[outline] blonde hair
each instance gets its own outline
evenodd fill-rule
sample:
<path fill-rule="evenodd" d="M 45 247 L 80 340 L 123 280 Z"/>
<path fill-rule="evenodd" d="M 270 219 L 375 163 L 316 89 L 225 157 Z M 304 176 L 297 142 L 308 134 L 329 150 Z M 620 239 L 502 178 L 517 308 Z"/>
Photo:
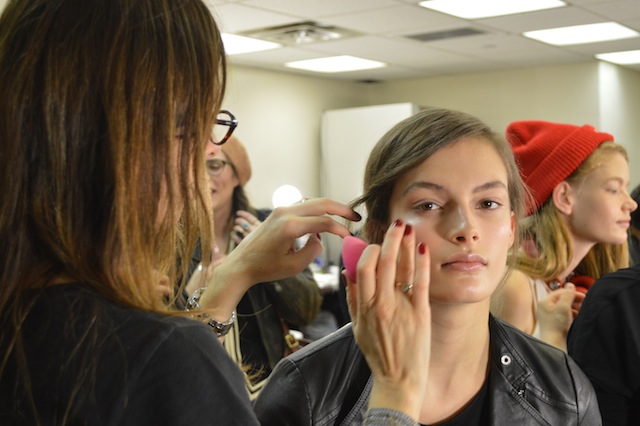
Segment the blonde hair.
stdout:
<path fill-rule="evenodd" d="M 537 212 L 522 221 L 522 227 L 526 240 L 535 244 L 535 250 L 531 251 L 518 250 L 510 256 L 515 259 L 517 269 L 532 277 L 548 281 L 555 279 L 568 268 L 573 256 L 574 250 L 571 240 L 571 231 L 549 197 Z M 629 266 L 629 255 L 627 243 L 619 244 L 599 243 L 594 245 L 584 258 L 580 262 L 575 270 L 577 274 L 590 276 L 595 279 L 602 275 Z M 614 153 L 621 154 L 628 162 L 628 154 L 622 145 L 611 142 L 604 142 L 565 180 L 572 185 L 578 185 L 592 172 L 605 161 L 608 156 Z"/>

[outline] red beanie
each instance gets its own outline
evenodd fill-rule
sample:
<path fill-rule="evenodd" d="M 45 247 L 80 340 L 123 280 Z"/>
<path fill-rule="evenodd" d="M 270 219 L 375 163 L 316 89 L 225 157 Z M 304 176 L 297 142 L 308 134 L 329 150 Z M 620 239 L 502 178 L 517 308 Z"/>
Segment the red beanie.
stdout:
<path fill-rule="evenodd" d="M 525 183 L 529 187 L 536 205 L 527 206 L 527 215 L 534 213 L 550 196 L 554 188 L 574 172 L 580 165 L 602 142 L 615 140 L 613 136 L 607 133 L 599 132 L 593 127 L 589 125 L 579 126 L 541 121 L 518 121 L 510 124 L 506 131 L 506 138 L 511 145 L 515 156 L 520 168 L 520 172 Z"/>

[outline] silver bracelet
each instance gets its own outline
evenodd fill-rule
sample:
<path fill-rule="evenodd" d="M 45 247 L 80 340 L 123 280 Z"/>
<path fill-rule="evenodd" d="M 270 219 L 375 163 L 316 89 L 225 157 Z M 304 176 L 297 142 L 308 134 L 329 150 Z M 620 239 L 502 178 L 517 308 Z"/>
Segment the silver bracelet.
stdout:
<path fill-rule="evenodd" d="M 208 319 L 207 323 L 218 337 L 225 336 L 229 331 L 236 320 L 236 313 L 235 309 L 232 313 L 231 318 L 226 322 L 220 322 L 212 318 L 206 313 L 200 313 L 194 316 L 195 318 L 202 319 Z M 188 311 L 201 309 L 199 302 L 201 296 L 207 288 L 203 287 L 194 292 L 187 300 L 185 310 Z"/>

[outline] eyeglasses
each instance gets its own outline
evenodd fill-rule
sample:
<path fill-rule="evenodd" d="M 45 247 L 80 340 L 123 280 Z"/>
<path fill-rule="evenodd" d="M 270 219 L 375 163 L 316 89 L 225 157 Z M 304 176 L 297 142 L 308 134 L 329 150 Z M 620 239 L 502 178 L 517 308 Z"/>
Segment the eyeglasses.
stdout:
<path fill-rule="evenodd" d="M 216 117 L 216 119 L 214 124 L 211 142 L 216 145 L 223 145 L 230 137 L 234 131 L 238 124 L 238 122 L 234 115 L 230 112 L 226 110 L 221 110 Z"/>
<path fill-rule="evenodd" d="M 231 163 L 227 161 L 221 159 L 213 158 L 215 159 L 210 159 L 206 161 L 206 169 L 209 176 L 217 176 L 221 174 L 227 164 L 231 165 Z"/>

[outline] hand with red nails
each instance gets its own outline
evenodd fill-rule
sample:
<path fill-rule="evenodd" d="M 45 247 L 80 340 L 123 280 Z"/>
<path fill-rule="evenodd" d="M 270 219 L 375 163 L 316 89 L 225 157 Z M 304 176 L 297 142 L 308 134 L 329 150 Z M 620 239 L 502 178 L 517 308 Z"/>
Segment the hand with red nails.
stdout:
<path fill-rule="evenodd" d="M 405 413 L 414 418 L 418 418 L 426 390 L 430 355 L 431 318 L 429 302 L 430 260 L 426 246 L 422 243 L 416 243 L 412 227 L 397 219 L 391 226 L 382 245 L 372 244 L 365 247 L 356 267 L 357 283 L 346 274 L 348 289 L 348 302 L 356 341 L 363 352 L 374 377 L 374 383 L 369 406 L 394 409 Z M 363 247 L 360 242 L 351 247 Z"/>

